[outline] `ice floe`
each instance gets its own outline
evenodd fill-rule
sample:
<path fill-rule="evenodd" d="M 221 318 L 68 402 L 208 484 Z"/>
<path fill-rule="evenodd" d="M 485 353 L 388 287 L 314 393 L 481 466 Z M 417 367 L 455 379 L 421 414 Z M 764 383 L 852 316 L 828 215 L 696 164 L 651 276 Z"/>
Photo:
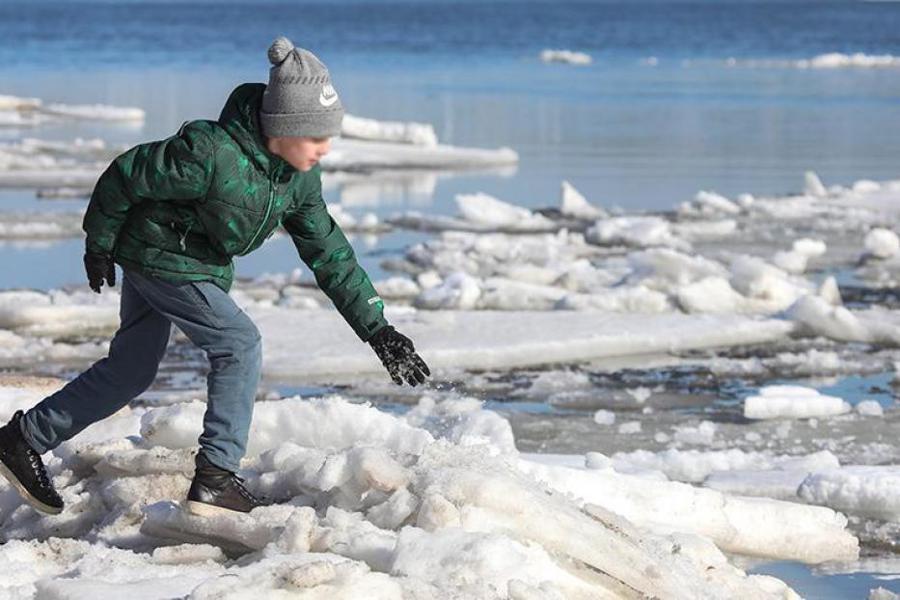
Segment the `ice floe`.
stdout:
<path fill-rule="evenodd" d="M 0 212 L 0 240 L 34 240 L 76 237 L 83 234 L 81 226 L 83 213 L 34 213 Z"/>
<path fill-rule="evenodd" d="M 872 400 L 864 400 L 857 403 L 854 408 L 858 414 L 865 416 L 881 417 L 884 416 L 884 410 L 882 406 L 878 401 Z"/>
<path fill-rule="evenodd" d="M 183 446 L 196 440 L 201 412 L 190 403 L 144 411 L 138 433 L 100 424 L 89 439 L 64 443 L 49 460 L 51 472 L 69 507 L 60 515 L 39 518 L 5 483 L 0 484 L 0 514 L 5 544 L 0 563 L 9 576 L 0 583 L 6 596 L 23 599 L 37 593 L 61 597 L 126 591 L 147 598 L 182 596 L 209 598 L 264 592 L 270 598 L 302 593 L 374 598 L 612 598 L 634 593 L 689 598 L 797 598 L 789 588 L 774 578 L 744 575 L 716 547 L 817 562 L 824 557 L 855 560 L 855 542 L 836 515 L 825 508 L 725 497 L 709 489 L 692 492 L 669 482 L 640 493 L 646 480 L 517 459 L 515 448 L 492 452 L 498 433 L 490 433 L 476 444 L 465 441 L 484 428 L 479 407 L 463 400 L 464 410 L 424 403 L 406 419 L 335 397 L 309 400 L 285 398 L 258 403 L 250 449 L 242 465 L 250 483 L 275 504 L 232 516 L 191 517 L 179 507 L 189 483 L 193 457 Z M 671 502 L 668 527 L 652 517 L 664 495 Z M 720 504 L 701 521 L 687 506 L 699 502 Z M 8 404 L 26 403 L 13 399 L 0 388 L 0 397 Z M 762 514 L 774 525 L 759 528 Z M 284 418 L 300 409 L 302 418 Z M 621 514 L 626 496 L 629 516 Z M 124 420 L 137 428 L 134 416 Z"/>
<path fill-rule="evenodd" d="M 667 246 L 686 250 L 689 246 L 686 241 L 674 235 L 670 223 L 663 218 L 651 216 L 635 216 L 633 217 L 615 217 L 598 221 L 585 232 L 585 239 L 590 243 L 601 245 L 620 245 L 638 247 Z"/>
<path fill-rule="evenodd" d="M 80 105 L 74 105 L 59 103 L 44 103 L 42 99 L 32 98 L 25 98 L 5 95 L 0 97 L 0 111 L 16 111 L 26 121 L 30 119 L 45 120 L 49 117 L 57 119 L 82 119 L 108 121 L 126 121 L 143 122 L 145 118 L 145 111 L 139 108 L 131 107 L 120 107 L 102 104 Z"/>
<path fill-rule="evenodd" d="M 438 142 L 437 136 L 432 125 L 425 123 L 382 121 L 349 115 L 345 115 L 342 122 L 341 136 L 345 138 L 353 138 L 377 141 L 404 143 L 426 146 L 436 146 Z"/>
<path fill-rule="evenodd" d="M 815 563 L 857 555 L 856 539 L 845 532 L 846 517 L 827 509 L 771 500 L 727 495 L 708 489 L 700 489 L 681 483 L 655 480 L 616 473 L 610 470 L 543 465 L 540 456 L 528 455 L 534 461 L 520 461 L 520 468 L 553 487 L 571 494 L 587 505 L 595 505 L 623 516 L 635 523 L 660 533 L 677 531 L 710 537 L 722 549 L 752 555 L 772 555 Z M 783 528 L 797 528 L 793 531 L 754 527 L 751 523 L 763 522 L 775 516 L 784 520 Z"/>
<path fill-rule="evenodd" d="M 802 483 L 799 490 L 800 497 L 811 503 L 832 507 L 836 510 L 879 519 L 893 521 L 900 521 L 900 466 L 843 466 L 839 468 L 812 473 Z"/>
<path fill-rule="evenodd" d="M 801 330 L 843 341 L 852 341 L 896 345 L 900 344 L 900 320 L 895 312 L 877 308 L 857 311 L 852 311 L 841 305 L 836 306 L 820 296 L 807 295 L 800 298 L 790 308 L 787 315 L 799 325 Z"/>
<path fill-rule="evenodd" d="M 900 68 L 900 58 L 889 54 L 875 55 L 858 52 L 849 54 L 837 52 L 819 54 L 809 59 L 789 60 L 779 59 L 757 60 L 739 60 L 732 58 L 725 62 L 729 66 L 744 66 L 758 68 L 784 68 L 817 69 L 868 68 Z"/>
<path fill-rule="evenodd" d="M 774 385 L 760 388 L 758 395 L 750 396 L 744 399 L 744 417 L 752 419 L 805 418 L 833 416 L 850 412 L 851 408 L 850 404 L 840 398 L 821 394 L 815 389 L 798 386 Z"/>
<path fill-rule="evenodd" d="M 563 181 L 561 185 L 560 206 L 560 211 L 564 216 L 568 216 L 587 221 L 594 221 L 608 216 L 606 211 L 592 204 L 571 184 L 567 181 Z"/>
<path fill-rule="evenodd" d="M 510 148 L 489 149 L 469 148 L 439 144 L 431 146 L 338 138 L 333 141 L 331 152 L 322 159 L 322 168 L 327 171 L 332 170 L 336 171 L 371 170 L 397 168 L 438 169 L 473 169 L 518 164 L 518 154 Z"/>
<path fill-rule="evenodd" d="M 558 62 L 576 65 L 588 65 L 592 63 L 592 57 L 586 53 L 560 49 L 545 49 L 540 54 L 540 58 L 543 62 L 548 63 Z"/>
<path fill-rule="evenodd" d="M 391 321 L 415 341 L 431 367 L 481 370 L 578 361 L 609 357 L 767 342 L 786 338 L 792 325 L 784 321 L 728 316 L 663 314 L 654 316 L 595 312 L 580 313 L 533 311 L 415 311 L 390 314 Z M 362 346 L 334 311 L 322 310 L 301 311 L 274 307 L 250 307 L 249 311 L 262 332 L 264 343 L 264 372 L 274 378 L 293 379 L 378 372 L 382 369 L 368 348 Z M 303 329 L 305 344 L 320 349 L 315 353 L 295 353 L 295 331 Z M 478 341 L 473 343 L 471 333 L 478 331 Z"/>
<path fill-rule="evenodd" d="M 440 215 L 429 215 L 414 211 L 391 217 L 388 222 L 395 226 L 432 231 L 440 231 L 444 230 L 482 232 L 532 232 L 555 231 L 561 228 L 554 222 L 539 214 L 483 193 L 476 194 L 458 194 L 455 198 L 459 216 L 451 217 Z"/>
<path fill-rule="evenodd" d="M 811 59 L 797 61 L 793 64 L 801 68 L 826 69 L 854 67 L 870 68 L 887 67 L 900 67 L 900 58 L 890 55 L 871 55 L 863 53 L 844 54 L 842 53 L 829 53 L 819 55 Z"/>
<path fill-rule="evenodd" d="M 22 335 L 61 338 L 71 338 L 92 333 L 103 335 L 115 330 L 119 324 L 118 312 L 119 294 L 117 290 L 106 290 L 104 294 L 96 295 L 87 290 L 69 293 L 61 290 L 54 290 L 48 293 L 28 290 L 0 291 L 0 328 Z"/>
<path fill-rule="evenodd" d="M 864 246 L 867 252 L 875 258 L 884 259 L 894 257 L 900 250 L 900 239 L 894 231 L 883 228 L 873 228 L 866 236 L 864 242 Z"/>
<path fill-rule="evenodd" d="M 100 104 L 86 105 L 70 105 L 55 103 L 40 105 L 39 110 L 47 114 L 69 118 L 92 120 L 117 121 L 144 121 L 145 113 L 143 109 L 131 107 L 118 107 Z"/>
<path fill-rule="evenodd" d="M 724 450 L 682 450 L 671 448 L 660 453 L 641 450 L 625 453 L 616 453 L 611 458 L 611 464 L 617 471 L 625 473 L 655 471 L 660 472 L 670 479 L 690 483 L 716 482 L 724 484 L 710 486 L 742 495 L 768 495 L 753 493 L 754 479 L 746 474 L 759 471 L 784 473 L 797 472 L 803 473 L 801 479 L 813 471 L 840 466 L 838 460 L 832 453 L 825 451 L 799 457 L 775 455 L 769 452 L 746 451 L 735 448 Z M 724 482 L 712 478 L 730 473 L 737 474 L 742 486 L 739 490 L 725 487 Z M 798 483 L 793 488 L 789 497 L 795 498 Z"/>

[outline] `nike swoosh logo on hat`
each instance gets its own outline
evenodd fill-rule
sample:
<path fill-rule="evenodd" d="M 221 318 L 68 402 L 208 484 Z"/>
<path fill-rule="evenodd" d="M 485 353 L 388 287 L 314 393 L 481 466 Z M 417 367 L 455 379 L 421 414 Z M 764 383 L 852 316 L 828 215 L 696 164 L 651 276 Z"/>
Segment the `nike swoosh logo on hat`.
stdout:
<path fill-rule="evenodd" d="M 328 84 L 323 87 L 319 97 L 319 101 L 322 106 L 327 107 L 331 106 L 338 100 L 338 96 L 332 85 Z"/>

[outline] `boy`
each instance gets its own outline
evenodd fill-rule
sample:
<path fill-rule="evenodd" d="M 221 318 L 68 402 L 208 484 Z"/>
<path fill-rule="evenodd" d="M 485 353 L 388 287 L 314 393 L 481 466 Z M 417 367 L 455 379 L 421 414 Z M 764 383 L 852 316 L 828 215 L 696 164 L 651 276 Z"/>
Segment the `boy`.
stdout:
<path fill-rule="evenodd" d="M 261 338 L 253 322 L 227 295 L 233 279 L 232 256 L 247 254 L 261 245 L 279 224 L 284 226 L 319 285 L 361 339 L 369 343 L 397 385 L 422 383 L 430 372 L 409 339 L 394 330 L 383 317 L 383 303 L 321 198 L 320 159 L 329 151 L 330 137 L 340 134 L 343 109 L 325 66 L 312 54 L 280 36 L 269 49 L 270 84 L 242 84 L 233 90 L 217 121 L 189 121 L 171 138 L 136 146 L 115 159 L 96 184 L 82 225 L 87 235 L 84 262 L 90 287 L 99 294 L 103 283 L 115 285 L 115 262 L 123 267 L 119 329 L 110 345 L 109 355 L 25 413 L 20 409 L 0 431 L 0 471 L 36 509 L 56 515 L 64 506 L 39 457 L 89 425 L 115 413 L 152 384 L 166 348 L 172 322 L 206 353 L 210 363 L 207 406 L 187 506 L 195 515 L 229 511 L 247 512 L 262 503 L 245 488 L 236 473 L 245 450 L 261 365 Z"/>

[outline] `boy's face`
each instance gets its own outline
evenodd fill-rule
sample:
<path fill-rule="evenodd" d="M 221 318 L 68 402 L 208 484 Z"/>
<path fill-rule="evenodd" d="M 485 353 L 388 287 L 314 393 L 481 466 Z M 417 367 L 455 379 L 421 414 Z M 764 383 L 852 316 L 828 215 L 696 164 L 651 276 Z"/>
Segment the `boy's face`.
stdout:
<path fill-rule="evenodd" d="M 317 138 L 307 137 L 273 137 L 266 140 L 269 151 L 280 156 L 286 161 L 300 171 L 308 171 L 325 155 L 330 151 L 330 137 Z"/>

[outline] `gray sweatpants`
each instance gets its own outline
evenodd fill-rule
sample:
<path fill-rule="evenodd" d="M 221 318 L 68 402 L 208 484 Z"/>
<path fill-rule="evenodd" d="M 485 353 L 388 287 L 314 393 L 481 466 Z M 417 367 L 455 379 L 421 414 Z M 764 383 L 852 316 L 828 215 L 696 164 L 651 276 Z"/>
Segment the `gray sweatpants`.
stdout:
<path fill-rule="evenodd" d="M 120 327 L 111 342 L 108 356 L 96 362 L 67 385 L 26 412 L 21 422 L 24 437 L 40 454 L 49 451 L 90 425 L 115 413 L 148 388 L 154 379 L 168 342 L 172 322 L 195 344 L 206 352 L 211 365 L 207 380 L 208 401 L 199 443 L 201 452 L 215 465 L 235 472 L 245 452 L 255 396 L 261 369 L 261 338 L 255 325 L 224 291 L 210 281 L 174 284 L 129 270 L 124 273 L 121 292 Z"/>

